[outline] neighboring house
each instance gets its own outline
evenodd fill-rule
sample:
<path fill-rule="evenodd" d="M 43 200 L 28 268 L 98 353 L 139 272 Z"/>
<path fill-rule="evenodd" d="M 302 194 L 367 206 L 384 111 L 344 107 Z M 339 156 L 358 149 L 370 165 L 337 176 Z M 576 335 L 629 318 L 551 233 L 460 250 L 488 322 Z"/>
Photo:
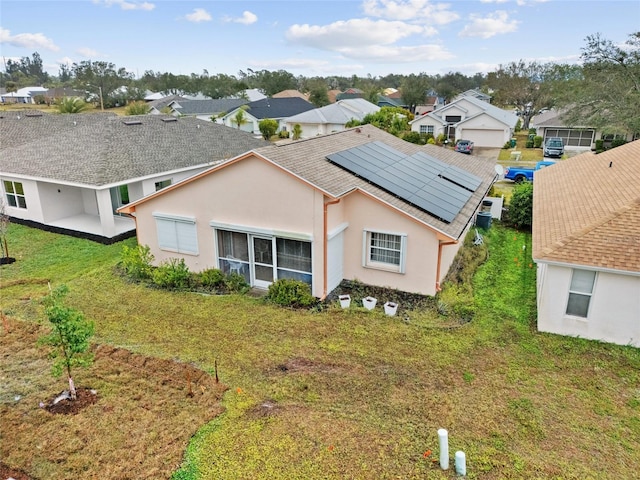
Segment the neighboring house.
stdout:
<path fill-rule="evenodd" d="M 537 297 L 538 329 L 542 331 L 640 347 L 640 170 L 637 165 L 640 154 L 640 141 L 634 141 L 597 155 L 587 152 L 560 162 L 553 166 L 536 172 L 533 209 L 533 258 L 537 265 Z"/>
<path fill-rule="evenodd" d="M 334 103 L 337 101 L 336 96 L 341 93 L 341 91 L 337 89 L 332 89 L 327 92 L 329 100 L 330 103 Z"/>
<path fill-rule="evenodd" d="M 416 106 L 415 113 L 416 117 L 433 111 L 444 106 L 445 102 L 444 98 L 434 94 L 426 97 L 424 104 Z"/>
<path fill-rule="evenodd" d="M 119 210 L 136 218 L 138 243 L 149 246 L 158 263 L 174 257 L 183 258 L 192 272 L 212 268 L 239 273 L 254 287 L 266 288 L 277 279 L 292 278 L 310 283 L 313 295 L 322 299 L 345 279 L 357 279 L 365 283 L 429 295 L 435 294 L 474 220 L 483 199 L 497 177 L 492 163 L 430 145 L 420 146 L 402 140 L 371 125 L 366 125 L 337 133 L 256 149 L 123 207 Z"/>
<path fill-rule="evenodd" d="M 234 110 L 242 105 L 249 103 L 248 100 L 241 98 L 235 98 L 233 99 L 218 99 L 196 100 L 175 100 L 167 105 L 170 110 L 170 114 L 176 116 L 194 116 L 200 120 L 211 121 L 211 117 L 221 117 L 230 111 Z M 216 123 L 222 123 L 221 120 Z"/>
<path fill-rule="evenodd" d="M 491 103 L 491 96 L 483 92 L 480 89 L 476 88 L 474 89 L 470 89 L 457 95 L 453 101 L 457 100 L 461 98 L 470 96 L 487 103 Z"/>
<path fill-rule="evenodd" d="M 43 96 L 48 92 L 49 88 L 33 86 L 31 87 L 26 87 L 19 89 L 15 92 L 3 93 L 0 97 L 0 101 L 3 103 L 16 103 L 35 104 L 35 97 L 39 95 Z"/>
<path fill-rule="evenodd" d="M 234 157 L 248 150 L 267 144 L 249 134 L 192 118 L 178 119 L 168 116 L 130 116 L 120 117 L 110 114 L 44 114 L 40 112 L 3 112 L 0 116 L 0 193 L 7 204 L 6 213 L 14 219 L 56 231 L 79 235 L 107 243 L 131 233 L 135 227 L 133 220 L 114 213 L 118 207 L 208 168 L 217 162 Z"/>
<path fill-rule="evenodd" d="M 465 139 L 473 141 L 477 147 L 488 147 L 501 148 L 512 136 L 518 119 L 516 115 L 496 107 L 473 96 L 462 96 L 456 100 L 431 112 L 416 117 L 410 123 L 412 131 L 434 135 L 434 138 L 443 133 L 451 143 L 458 139 Z"/>
<path fill-rule="evenodd" d="M 225 125 L 245 131 L 260 135 L 259 124 L 260 120 L 269 119 L 278 121 L 278 130 L 286 130 L 286 119 L 293 116 L 316 108 L 313 104 L 299 97 L 288 97 L 286 98 L 266 98 L 246 104 L 231 111 L 222 117 L 221 122 Z M 244 109 L 244 118 L 246 123 L 238 126 L 235 122 L 237 113 L 240 109 Z"/>
<path fill-rule="evenodd" d="M 607 139 L 607 136 L 593 128 L 582 126 L 569 126 L 563 118 L 563 112 L 555 109 L 551 109 L 539 114 L 532 118 L 531 122 L 531 127 L 536 129 L 536 134 L 542 137 L 544 143 L 548 137 L 562 137 L 565 148 L 570 150 L 585 151 L 595 148 L 595 141 L 599 139 Z M 623 133 L 618 135 L 626 140 L 632 140 L 632 136 Z"/>
<path fill-rule="evenodd" d="M 387 96 L 379 95 L 377 105 L 380 107 L 385 107 L 408 108 L 408 106 L 404 104 L 401 98 L 394 98 Z"/>
<path fill-rule="evenodd" d="M 64 98 L 78 97 L 84 99 L 85 95 L 86 95 L 84 91 L 80 91 L 69 87 L 57 87 L 49 90 L 44 94 L 44 99 L 47 104 L 52 104 Z"/>
<path fill-rule="evenodd" d="M 289 98 L 296 97 L 301 98 L 308 101 L 310 96 L 309 93 L 302 93 L 297 90 L 290 89 L 288 90 L 284 90 L 273 95 L 272 94 L 272 98 Z"/>
<path fill-rule="evenodd" d="M 350 99 L 346 100 L 341 100 L 335 103 L 320 108 L 316 108 L 285 119 L 287 130 L 292 131 L 295 125 L 300 124 L 302 131 L 301 138 L 308 138 L 329 133 L 337 132 L 344 130 L 347 123 L 352 120 L 356 120 L 361 121 L 368 114 L 377 112 L 381 108 L 363 99 Z"/>

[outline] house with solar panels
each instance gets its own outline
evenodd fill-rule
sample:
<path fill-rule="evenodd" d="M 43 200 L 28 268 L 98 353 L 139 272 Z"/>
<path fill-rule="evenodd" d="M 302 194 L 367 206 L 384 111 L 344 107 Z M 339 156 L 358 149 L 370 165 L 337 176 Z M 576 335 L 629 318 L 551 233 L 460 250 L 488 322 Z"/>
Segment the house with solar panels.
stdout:
<path fill-rule="evenodd" d="M 371 125 L 359 127 L 295 142 L 271 145 L 250 151 L 127 205 L 118 210 L 135 218 L 139 243 L 149 246 L 157 262 L 182 257 L 192 272 L 212 268 L 242 274 L 252 287 L 265 288 L 278 279 L 291 278 L 309 283 L 315 297 L 324 298 L 345 279 L 357 279 L 367 284 L 429 295 L 436 293 L 496 176 L 493 163 L 431 145 L 421 146 L 404 141 Z"/>

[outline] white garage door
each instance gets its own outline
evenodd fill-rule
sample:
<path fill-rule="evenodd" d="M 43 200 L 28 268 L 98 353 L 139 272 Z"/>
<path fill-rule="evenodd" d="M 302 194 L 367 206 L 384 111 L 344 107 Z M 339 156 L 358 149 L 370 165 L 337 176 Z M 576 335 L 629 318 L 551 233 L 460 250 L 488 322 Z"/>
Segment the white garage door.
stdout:
<path fill-rule="evenodd" d="M 502 148 L 506 141 L 503 130 L 466 129 L 464 129 L 461 136 L 459 138 L 470 140 L 474 142 L 475 146 L 480 147 L 489 147 Z"/>

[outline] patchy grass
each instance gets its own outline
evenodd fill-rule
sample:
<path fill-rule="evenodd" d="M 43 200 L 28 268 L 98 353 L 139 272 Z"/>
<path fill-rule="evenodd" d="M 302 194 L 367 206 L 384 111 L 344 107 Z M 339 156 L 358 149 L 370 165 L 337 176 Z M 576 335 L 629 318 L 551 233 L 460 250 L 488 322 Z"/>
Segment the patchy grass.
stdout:
<path fill-rule="evenodd" d="M 212 372 L 216 361 L 222 382 L 230 387 L 222 400 L 226 411 L 209 422 L 189 420 L 190 427 L 202 425 L 190 442 L 180 468 L 172 474 L 175 479 L 251 478 L 256 479 L 327 479 L 456 478 L 453 468 L 445 472 L 439 470 L 437 428 L 448 428 L 451 456 L 457 450 L 466 451 L 468 478 L 632 478 L 637 474 L 640 443 L 640 350 L 539 333 L 535 329 L 535 269 L 530 256 L 530 236 L 496 225 L 484 235 L 489 255 L 464 293 L 473 297 L 474 320 L 454 329 L 436 308 L 392 318 L 357 306 L 344 311 L 335 303 L 320 312 L 294 311 L 265 304 L 261 299 L 241 296 L 206 296 L 180 292 L 169 293 L 129 283 L 112 272 L 118 260 L 118 246 L 107 247 L 11 225 L 9 243 L 18 262 L 1 267 L 3 311 L 15 321 L 34 327 L 42 318 L 40 300 L 48 290 L 41 280 L 50 277 L 71 287 L 66 301 L 96 322 L 96 341 L 157 359 L 177 359 Z M 83 374 L 81 384 L 94 384 L 109 400 L 122 402 L 122 417 L 103 415 L 99 438 L 112 449 L 127 445 L 118 462 L 106 456 L 99 459 L 105 478 L 127 478 L 119 468 L 123 458 L 146 462 L 164 454 L 149 442 L 154 435 L 166 442 L 168 430 L 146 421 L 145 401 L 121 386 L 108 361 Z M 23 415 L 25 424 L 18 443 L 0 442 L 0 455 L 13 467 L 46 479 L 41 469 L 53 463 L 37 445 L 42 412 L 36 402 L 60 391 L 41 363 L 39 368 L 23 368 L 15 355 L 3 355 L 3 367 L 10 361 L 30 390 L 19 403 L 2 403 L 2 414 Z M 95 428 L 90 422 L 57 429 L 59 443 L 69 450 L 55 453 L 60 468 L 70 468 L 78 479 L 86 476 L 73 448 Z M 185 406 L 179 394 L 173 405 L 170 397 L 154 414 L 158 422 L 180 415 Z M 135 451 L 126 442 L 126 433 L 138 416 L 144 421 L 131 432 L 138 441 Z M 36 348 L 25 339 L 25 345 L 13 350 Z M 35 349 L 33 362 L 44 362 Z"/>

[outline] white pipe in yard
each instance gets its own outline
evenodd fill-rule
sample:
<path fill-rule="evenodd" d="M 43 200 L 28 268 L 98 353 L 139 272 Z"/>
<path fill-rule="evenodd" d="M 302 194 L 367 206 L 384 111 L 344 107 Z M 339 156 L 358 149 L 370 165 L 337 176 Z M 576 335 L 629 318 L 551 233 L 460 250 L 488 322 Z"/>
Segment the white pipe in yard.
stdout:
<path fill-rule="evenodd" d="M 448 437 L 448 433 L 446 429 L 440 428 L 438 432 L 440 451 L 440 465 L 443 470 L 447 470 L 449 466 L 449 458 Z"/>
<path fill-rule="evenodd" d="M 465 453 L 461 451 L 457 451 L 455 454 L 455 464 L 456 474 L 458 475 L 465 476 L 466 474 L 466 458 Z"/>

